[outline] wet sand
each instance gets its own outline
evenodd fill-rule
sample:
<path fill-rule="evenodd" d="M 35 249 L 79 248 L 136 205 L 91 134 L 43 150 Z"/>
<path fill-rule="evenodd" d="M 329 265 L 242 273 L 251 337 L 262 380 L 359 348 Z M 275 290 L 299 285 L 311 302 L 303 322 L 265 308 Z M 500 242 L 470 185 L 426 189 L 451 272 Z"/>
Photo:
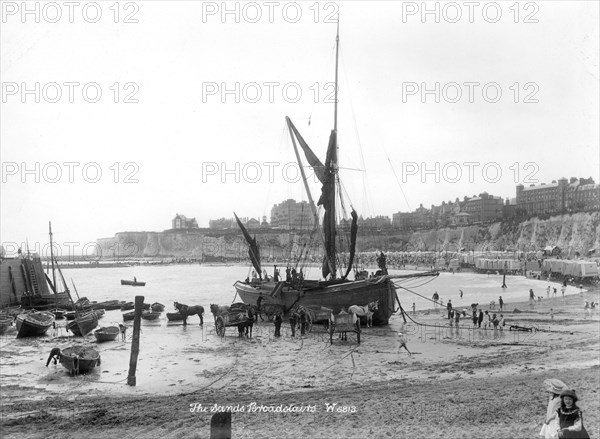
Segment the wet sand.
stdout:
<path fill-rule="evenodd" d="M 228 406 L 234 411 L 232 421 L 233 437 L 251 438 L 334 437 L 537 437 L 546 411 L 547 397 L 541 388 L 544 378 L 559 378 L 578 391 L 585 425 L 592 437 L 599 437 L 600 417 L 600 331 L 598 310 L 586 317 L 583 311 L 583 300 L 599 301 L 598 290 L 537 302 L 533 308 L 526 302 L 508 305 L 504 331 L 473 329 L 469 317 L 462 321 L 459 333 L 449 327 L 444 310 L 419 311 L 405 328 L 412 357 L 399 348 L 398 332 L 403 318 L 395 315 L 387 327 L 363 328 L 360 346 L 352 333 L 347 340 L 332 339 L 317 324 L 308 336 L 291 338 L 288 324 L 284 324 L 281 338 L 274 338 L 272 323 L 255 325 L 253 339 L 239 339 L 234 328 L 228 328 L 224 339 L 216 336 L 209 312 L 201 329 L 197 317 L 190 318 L 187 326 L 143 323 L 136 387 L 126 386 L 131 340 L 101 344 L 102 365 L 89 374 L 71 378 L 61 365 L 43 367 L 51 347 L 71 345 L 73 339 L 47 337 L 27 342 L 16 341 L 12 332 L 2 337 L 2 437 L 95 437 L 154 438 L 209 437 L 212 412 Z M 510 324 L 537 328 L 535 332 L 508 331 Z M 115 318 L 108 312 L 100 324 L 107 325 Z M 10 375 L 17 365 L 20 372 Z M 553 307 L 554 319 L 548 314 Z"/>

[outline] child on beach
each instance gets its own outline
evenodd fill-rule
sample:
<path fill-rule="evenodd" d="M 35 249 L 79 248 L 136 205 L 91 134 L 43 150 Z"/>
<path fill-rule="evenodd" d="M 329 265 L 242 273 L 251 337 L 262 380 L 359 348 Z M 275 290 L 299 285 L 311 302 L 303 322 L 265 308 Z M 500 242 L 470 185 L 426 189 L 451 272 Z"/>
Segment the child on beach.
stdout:
<path fill-rule="evenodd" d="M 557 433 L 558 429 L 558 422 L 555 415 L 561 403 L 561 400 L 559 396 L 562 391 L 567 389 L 567 385 L 558 379 L 546 379 L 544 382 L 545 391 L 549 393 L 549 399 L 546 417 L 539 435 L 547 439 L 554 439 L 558 437 Z"/>
<path fill-rule="evenodd" d="M 412 354 L 408 348 L 407 346 L 407 342 L 404 333 L 405 335 L 405 330 L 404 328 L 405 324 L 403 323 L 398 333 L 400 345 L 398 349 L 398 353 L 402 347 L 408 352 L 410 357 L 412 358 Z"/>

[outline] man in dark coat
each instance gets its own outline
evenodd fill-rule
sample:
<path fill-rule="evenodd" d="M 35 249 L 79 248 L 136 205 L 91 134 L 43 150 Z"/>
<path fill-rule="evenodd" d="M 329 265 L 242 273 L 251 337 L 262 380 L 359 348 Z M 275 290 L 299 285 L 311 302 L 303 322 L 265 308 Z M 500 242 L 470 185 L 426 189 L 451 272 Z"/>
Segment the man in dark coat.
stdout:
<path fill-rule="evenodd" d="M 447 304 L 448 319 L 451 319 L 452 309 L 452 304 L 450 299 Z"/>
<path fill-rule="evenodd" d="M 282 321 L 283 320 L 280 312 L 276 312 L 278 313 L 275 315 L 274 323 L 275 327 L 275 337 L 280 337 L 281 335 L 280 331 L 281 327 Z"/>

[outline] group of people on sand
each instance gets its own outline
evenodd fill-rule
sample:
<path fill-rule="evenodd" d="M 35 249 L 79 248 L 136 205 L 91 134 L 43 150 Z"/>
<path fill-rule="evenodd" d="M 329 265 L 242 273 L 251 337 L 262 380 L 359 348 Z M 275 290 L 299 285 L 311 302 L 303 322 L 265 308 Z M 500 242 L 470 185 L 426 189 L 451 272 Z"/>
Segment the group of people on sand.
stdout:
<path fill-rule="evenodd" d="M 546 439 L 567 438 L 572 438 L 589 439 L 590 437 L 583 424 L 583 416 L 582 412 L 576 404 L 578 400 L 575 390 L 570 389 L 565 383 L 558 379 L 546 379 L 544 382 L 544 389 L 549 395 L 549 399 L 546 416 L 539 435 Z"/>

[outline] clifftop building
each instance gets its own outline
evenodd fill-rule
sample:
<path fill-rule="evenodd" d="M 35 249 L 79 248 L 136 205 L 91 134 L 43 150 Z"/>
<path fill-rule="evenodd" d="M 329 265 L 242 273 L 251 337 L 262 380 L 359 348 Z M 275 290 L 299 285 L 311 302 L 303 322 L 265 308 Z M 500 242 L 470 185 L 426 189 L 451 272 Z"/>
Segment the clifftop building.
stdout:
<path fill-rule="evenodd" d="M 598 210 L 600 198 L 600 186 L 593 181 L 592 177 L 587 179 L 571 177 L 571 179 L 562 178 L 549 184 L 542 183 L 538 185 L 530 185 L 528 188 L 521 185 L 516 186 L 517 204 L 517 209 L 525 211 L 527 215 L 548 214 L 581 211 Z"/>
<path fill-rule="evenodd" d="M 310 206 L 306 201 L 297 202 L 293 199 L 289 199 L 279 204 L 273 206 L 271 212 L 271 226 L 289 229 L 310 229 L 314 226 L 314 221 Z"/>
<path fill-rule="evenodd" d="M 172 221 L 172 229 L 195 229 L 199 228 L 198 224 L 195 218 L 188 218 L 184 215 L 180 214 L 176 214 L 175 218 Z"/>

